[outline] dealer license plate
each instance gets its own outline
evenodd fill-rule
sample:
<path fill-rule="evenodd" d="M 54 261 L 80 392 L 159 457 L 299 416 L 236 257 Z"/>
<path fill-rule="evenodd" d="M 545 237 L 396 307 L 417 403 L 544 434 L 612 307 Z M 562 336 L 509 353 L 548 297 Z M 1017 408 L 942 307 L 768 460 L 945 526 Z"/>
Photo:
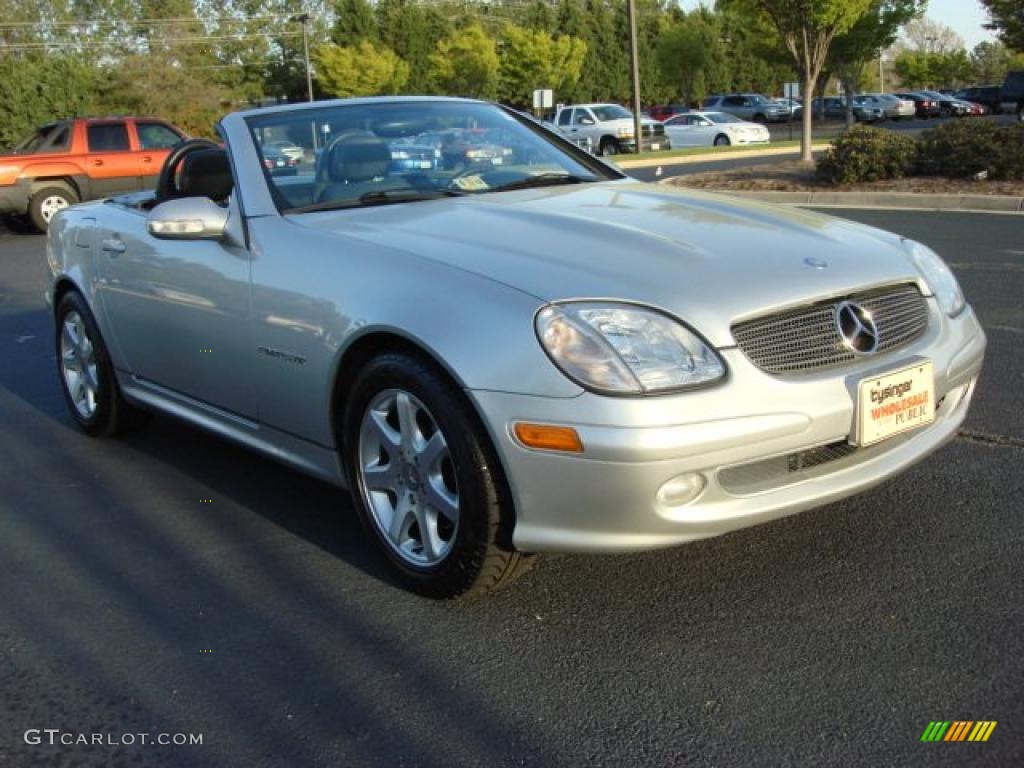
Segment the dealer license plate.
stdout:
<path fill-rule="evenodd" d="M 656 151 L 660 150 L 661 146 L 659 143 L 654 143 L 650 146 L 652 151 Z"/>
<path fill-rule="evenodd" d="M 898 371 L 863 380 L 859 384 L 856 443 L 862 446 L 870 445 L 903 432 L 930 424 L 935 420 L 933 365 L 930 360 Z"/>

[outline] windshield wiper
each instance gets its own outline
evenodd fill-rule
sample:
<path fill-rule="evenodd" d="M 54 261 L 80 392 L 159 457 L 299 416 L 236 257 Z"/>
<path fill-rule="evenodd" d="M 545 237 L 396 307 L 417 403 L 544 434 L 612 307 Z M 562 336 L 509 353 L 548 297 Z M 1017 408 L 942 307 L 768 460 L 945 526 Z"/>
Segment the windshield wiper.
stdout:
<path fill-rule="evenodd" d="M 366 207 L 418 201 L 433 200 L 450 197 L 461 197 L 467 193 L 455 189 L 439 188 L 430 190 L 410 189 L 373 190 L 361 195 L 357 198 L 350 198 L 335 200 L 331 200 L 290 209 L 288 213 L 301 213 L 317 211 L 337 210 L 349 208 Z"/>
<path fill-rule="evenodd" d="M 490 192 L 504 191 L 558 185 L 587 183 L 597 181 L 597 177 L 583 177 L 567 173 L 547 172 L 526 177 L 522 179 L 499 185 L 485 191 Z"/>

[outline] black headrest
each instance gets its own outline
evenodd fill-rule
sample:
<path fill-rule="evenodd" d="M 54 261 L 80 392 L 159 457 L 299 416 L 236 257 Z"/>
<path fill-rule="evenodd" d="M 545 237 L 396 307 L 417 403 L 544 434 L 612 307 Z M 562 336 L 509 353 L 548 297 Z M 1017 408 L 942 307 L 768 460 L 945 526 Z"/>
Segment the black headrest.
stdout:
<path fill-rule="evenodd" d="M 225 201 L 229 196 L 233 187 L 233 181 L 226 151 L 220 148 L 209 148 L 191 152 L 186 155 L 182 162 L 177 186 L 182 196 L 190 197 L 197 196 L 207 197 L 215 201 Z"/>
<path fill-rule="evenodd" d="M 330 146 L 328 152 L 326 172 L 331 181 L 345 183 L 363 182 L 387 175 L 392 163 L 390 150 L 386 142 L 370 133 L 362 131 L 354 131 L 337 137 Z"/>

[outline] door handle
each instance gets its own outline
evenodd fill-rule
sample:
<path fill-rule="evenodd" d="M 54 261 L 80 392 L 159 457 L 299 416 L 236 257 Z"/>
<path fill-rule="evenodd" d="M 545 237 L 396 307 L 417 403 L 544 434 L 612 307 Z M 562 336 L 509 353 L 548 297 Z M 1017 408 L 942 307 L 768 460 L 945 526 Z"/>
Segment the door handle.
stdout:
<path fill-rule="evenodd" d="M 116 238 L 110 238 L 102 241 L 101 247 L 103 251 L 114 256 L 126 252 L 126 246 L 124 242 Z"/>
<path fill-rule="evenodd" d="M 152 157 L 150 156 L 143 156 L 142 158 L 142 162 L 145 163 L 151 163 L 152 161 Z"/>
<path fill-rule="evenodd" d="M 92 161 L 92 165 L 97 166 L 101 166 L 104 164 L 102 160 L 103 159 L 95 159 Z"/>

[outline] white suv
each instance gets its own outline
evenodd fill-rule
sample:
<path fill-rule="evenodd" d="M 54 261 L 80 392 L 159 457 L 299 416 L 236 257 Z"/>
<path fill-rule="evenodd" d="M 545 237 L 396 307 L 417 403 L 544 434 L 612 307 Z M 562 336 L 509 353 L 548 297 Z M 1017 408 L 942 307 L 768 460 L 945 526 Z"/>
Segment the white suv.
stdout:
<path fill-rule="evenodd" d="M 559 131 L 574 140 L 589 138 L 599 155 L 612 155 L 624 152 L 637 152 L 633 113 L 617 104 L 584 104 L 562 107 L 555 116 L 555 124 Z M 664 124 L 644 117 L 641 126 L 643 135 L 641 147 L 643 151 L 656 151 L 670 148 L 670 139 L 665 135 Z"/>

